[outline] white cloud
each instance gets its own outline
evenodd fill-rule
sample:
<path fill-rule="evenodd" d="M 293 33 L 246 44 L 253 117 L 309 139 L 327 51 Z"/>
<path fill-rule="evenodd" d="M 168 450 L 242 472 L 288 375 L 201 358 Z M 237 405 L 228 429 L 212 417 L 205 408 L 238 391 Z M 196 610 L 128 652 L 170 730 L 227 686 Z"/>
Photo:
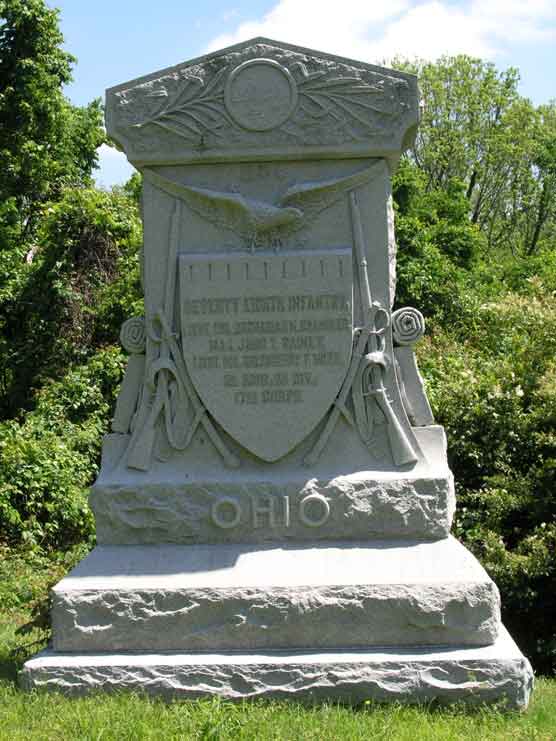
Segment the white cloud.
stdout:
<path fill-rule="evenodd" d="M 525 42 L 546 41 L 556 38 L 556 2 L 552 0 L 473 0 L 471 7 L 471 13 L 486 34 L 490 34 L 495 37 L 501 42 Z"/>
<path fill-rule="evenodd" d="M 344 0 L 337 2 L 326 0 L 280 0 L 262 19 L 240 23 L 235 29 L 212 40 L 206 51 L 213 50 L 257 36 L 263 36 L 368 61 L 387 60 L 393 56 L 418 57 L 434 59 L 443 54 L 467 53 L 490 59 L 504 52 L 509 44 L 519 42 L 541 42 L 556 38 L 556 0 L 394 0 Z"/>
<path fill-rule="evenodd" d="M 360 56 L 362 50 L 367 44 L 366 38 L 374 25 L 396 17 L 410 6 L 409 0 L 343 0 L 339 3 L 328 0 L 281 0 L 260 20 L 242 22 L 235 31 L 217 37 L 210 44 L 207 51 L 219 48 L 256 36 L 264 36 L 351 56 Z"/>
<path fill-rule="evenodd" d="M 388 25 L 382 38 L 369 44 L 369 52 L 379 59 L 387 59 L 395 56 L 435 59 L 445 53 L 454 54 L 464 53 L 481 57 L 490 58 L 496 55 L 496 48 L 488 37 L 477 24 L 474 17 L 455 6 L 434 0 L 430 2 L 422 3 L 412 8 L 398 20 Z"/>
<path fill-rule="evenodd" d="M 113 147 L 104 144 L 98 149 L 99 161 L 99 168 L 95 174 L 95 180 L 98 186 L 109 188 L 113 186 L 125 183 L 131 176 L 135 170 L 129 163 L 124 154 Z"/>
<path fill-rule="evenodd" d="M 122 156 L 125 157 L 125 155 L 117 149 L 107 144 L 102 144 L 98 150 L 98 154 L 100 158 L 104 161 L 110 160 L 115 161 L 119 160 Z"/>

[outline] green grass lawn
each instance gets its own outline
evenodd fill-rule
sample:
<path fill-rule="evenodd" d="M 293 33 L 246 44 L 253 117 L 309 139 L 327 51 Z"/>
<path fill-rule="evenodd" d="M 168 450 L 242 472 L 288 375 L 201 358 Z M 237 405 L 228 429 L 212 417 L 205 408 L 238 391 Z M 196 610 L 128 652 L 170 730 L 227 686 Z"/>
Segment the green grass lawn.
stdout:
<path fill-rule="evenodd" d="M 247 702 L 236 704 L 213 701 L 167 703 L 132 694 L 96 695 L 81 699 L 70 699 L 58 694 L 38 693 L 24 694 L 16 685 L 17 672 L 24 660 L 43 646 L 47 635 L 41 618 L 47 589 L 83 554 L 82 548 L 65 555 L 47 558 L 36 554 L 16 554 L 0 547 L 0 741 L 47 740 L 88 740 L 165 739 L 339 739 L 349 741 L 353 739 L 426 741 L 430 739 L 478 741 L 526 739 L 556 741 L 556 680 L 538 678 L 530 707 L 526 713 L 509 713 L 494 707 L 466 710 L 460 707 L 441 708 L 366 704 L 355 709 L 328 704 L 306 709 L 296 703 Z M 20 629 L 38 614 L 36 625 L 22 633 Z"/>

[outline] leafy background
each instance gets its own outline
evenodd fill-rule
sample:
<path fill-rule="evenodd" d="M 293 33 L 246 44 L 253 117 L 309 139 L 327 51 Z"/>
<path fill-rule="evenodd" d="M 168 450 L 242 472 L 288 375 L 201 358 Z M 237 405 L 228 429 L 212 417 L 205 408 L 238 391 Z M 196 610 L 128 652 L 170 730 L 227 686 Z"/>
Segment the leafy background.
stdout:
<path fill-rule="evenodd" d="M 418 73 L 425 105 L 416 146 L 403 158 L 394 179 L 398 247 L 398 305 L 416 305 L 428 319 L 428 331 L 417 352 L 436 419 L 447 428 L 450 464 L 456 476 L 458 505 L 454 531 L 478 557 L 501 588 L 504 620 L 539 673 L 556 671 L 556 104 L 535 107 L 518 93 L 518 70 L 499 71 L 490 63 L 462 56 L 431 63 L 396 65 Z M 98 471 L 101 437 L 108 427 L 125 361 L 116 342 L 122 319 L 141 311 L 139 259 L 141 245 L 140 176 L 108 192 L 92 187 L 97 148 L 105 139 L 99 100 L 81 109 L 70 104 L 62 93 L 75 60 L 63 50 L 57 15 L 40 0 L 0 0 L 0 543 L 2 570 L 0 594 L 3 604 L 44 603 L 44 594 L 28 586 L 23 592 L 16 577 L 23 561 L 58 577 L 94 542 L 94 524 L 87 503 L 87 489 Z"/>

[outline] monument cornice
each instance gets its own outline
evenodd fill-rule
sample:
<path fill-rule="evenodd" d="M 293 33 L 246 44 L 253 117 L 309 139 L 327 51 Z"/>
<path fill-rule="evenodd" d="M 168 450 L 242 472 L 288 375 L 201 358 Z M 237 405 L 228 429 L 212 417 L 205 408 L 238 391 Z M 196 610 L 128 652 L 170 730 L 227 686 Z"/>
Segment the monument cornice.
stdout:
<path fill-rule="evenodd" d="M 419 98 L 416 76 L 261 37 L 257 37 L 111 88 L 106 93 L 106 120 L 108 133 L 135 166 L 210 162 L 291 160 L 384 157 L 394 160 L 412 143 L 419 117 Z"/>

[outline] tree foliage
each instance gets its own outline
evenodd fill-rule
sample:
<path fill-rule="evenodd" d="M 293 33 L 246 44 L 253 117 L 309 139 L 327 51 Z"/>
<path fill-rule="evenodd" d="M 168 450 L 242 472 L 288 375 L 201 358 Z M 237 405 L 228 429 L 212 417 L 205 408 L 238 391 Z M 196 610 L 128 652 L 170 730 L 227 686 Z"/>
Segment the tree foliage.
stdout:
<path fill-rule="evenodd" d="M 519 75 L 517 69 L 510 68 L 500 73 L 492 63 L 462 55 L 457 57 L 445 57 L 434 63 L 398 64 L 418 74 L 423 100 L 422 120 L 411 157 L 424 176 L 426 190 L 446 189 L 455 178 L 463 184 L 468 203 L 467 207 L 471 223 L 477 224 L 485 236 L 486 244 L 491 251 L 511 249 L 517 255 L 531 255 L 540 249 L 544 237 L 554 233 L 556 177 L 556 105 L 552 103 L 536 108 L 518 93 Z"/>
<path fill-rule="evenodd" d="M 120 324 L 137 308 L 140 283 L 138 253 L 141 235 L 137 208 L 133 199 L 122 192 L 109 193 L 93 189 L 67 189 L 62 199 L 45 209 L 37 234 L 40 249 L 32 263 L 27 267 L 25 280 L 11 301 L 5 304 L 3 335 L 6 350 L 0 361 L 0 417 L 8 418 L 33 403 L 32 393 L 48 379 L 60 377 L 72 363 L 83 362 L 100 346 L 117 341 Z"/>
<path fill-rule="evenodd" d="M 65 186 L 91 185 L 91 170 L 96 164 L 96 151 L 103 139 L 100 101 L 95 101 L 85 108 L 75 108 L 64 98 L 62 87 L 71 81 L 71 69 L 75 59 L 62 48 L 63 39 L 58 26 L 58 12 L 48 8 L 42 0 L 0 0 L 0 158 L 0 197 L 8 224 L 15 220 L 21 238 L 32 235 L 43 203 L 57 197 Z"/>
<path fill-rule="evenodd" d="M 58 12 L 47 7 L 43 0 L 0 0 L 0 409 L 12 414 L 29 394 L 26 387 L 11 398 L 15 366 L 37 366 L 37 359 L 22 351 L 21 343 L 32 344 L 51 311 L 49 305 L 53 295 L 37 287 L 36 261 L 45 265 L 41 252 L 49 238 L 46 225 L 57 202 L 62 202 L 68 189 L 78 190 L 92 184 L 92 171 L 97 163 L 97 148 L 104 140 L 100 100 L 82 108 L 72 106 L 63 94 L 63 86 L 70 82 L 74 58 L 62 48 L 63 38 L 58 27 Z M 27 333 L 20 325 L 22 314 L 30 315 L 32 303 L 36 303 L 36 332 Z M 43 347 L 35 346 L 36 356 Z"/>
<path fill-rule="evenodd" d="M 444 170 L 427 149 L 426 132 L 416 146 L 417 156 L 404 157 L 394 179 L 398 257 L 398 304 L 414 304 L 428 316 L 428 336 L 419 349 L 419 360 L 436 418 L 447 430 L 450 467 L 454 470 L 458 503 L 454 531 L 478 557 L 500 587 L 504 621 L 539 672 L 556 671 L 556 631 L 551 617 L 556 609 L 556 433 L 556 258 L 553 203 L 542 208 L 541 194 L 552 189 L 551 160 L 555 138 L 551 133 L 553 106 L 544 106 L 532 114 L 536 129 L 524 152 L 523 180 L 517 188 L 515 177 L 504 181 L 504 188 L 521 207 L 507 210 L 507 219 L 492 218 L 505 236 L 502 245 L 490 246 L 491 233 L 489 223 L 473 219 L 474 202 L 470 187 L 474 169 L 455 164 L 456 150 L 449 147 L 450 133 L 430 132 L 432 150 L 449 152 Z M 453 139 L 453 146 L 463 152 L 464 127 Z M 447 60 L 441 61 L 439 73 L 446 75 Z M 458 69 L 469 60 L 452 60 Z M 543 168 L 534 168 L 544 154 Z M 537 228 L 537 242 L 531 246 Z"/>

